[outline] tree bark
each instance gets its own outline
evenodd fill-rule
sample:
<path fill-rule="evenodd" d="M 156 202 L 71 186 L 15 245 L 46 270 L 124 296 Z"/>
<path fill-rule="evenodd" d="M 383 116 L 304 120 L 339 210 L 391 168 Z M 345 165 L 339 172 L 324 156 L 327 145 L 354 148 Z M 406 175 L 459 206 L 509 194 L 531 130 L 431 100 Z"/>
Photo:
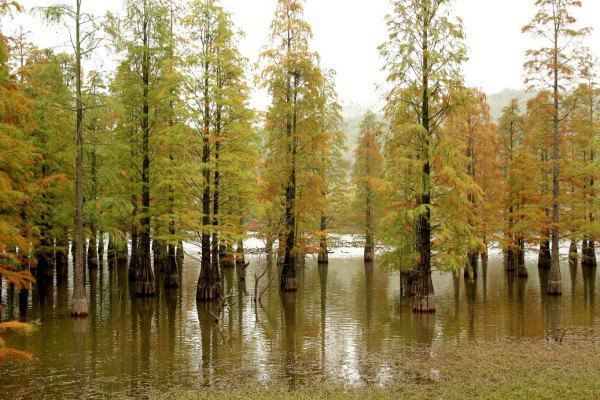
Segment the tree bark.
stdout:
<path fill-rule="evenodd" d="M 585 254 L 582 250 L 582 267 L 593 268 L 597 267 L 597 261 L 595 251 L 595 243 L 592 239 L 588 238 L 585 242 Z"/>
<path fill-rule="evenodd" d="M 555 28 L 554 42 L 553 91 L 553 135 L 552 158 L 553 163 L 552 180 L 552 213 L 551 242 L 551 265 L 548 277 L 548 294 L 557 295 L 562 295 L 562 282 L 559 261 L 559 229 L 560 215 L 559 205 L 560 185 L 559 187 L 560 171 L 559 159 L 560 153 L 559 144 L 560 140 L 559 133 L 559 83 L 558 78 L 559 74 L 558 69 L 559 63 L 558 56 L 559 52 L 558 45 L 558 29 Z"/>
<path fill-rule="evenodd" d="M 296 205 L 297 175 L 296 166 L 297 148 L 296 141 L 298 84 L 299 76 L 297 72 L 293 71 L 288 71 L 288 76 L 286 84 L 286 104 L 289 105 L 286 117 L 287 154 L 290 162 L 289 173 L 285 188 L 285 203 L 284 226 L 285 231 L 284 256 L 280 281 L 280 288 L 281 292 L 293 292 L 297 291 L 298 287 L 296 272 L 296 257 L 297 253 L 296 244 Z M 287 39 L 287 47 L 288 57 L 291 51 L 292 37 L 292 32 L 288 28 Z M 292 111 L 290 115 L 290 107 Z"/>
<path fill-rule="evenodd" d="M 56 239 L 55 256 L 56 268 L 56 272 L 57 282 L 62 282 L 67 280 L 68 270 L 68 255 L 69 243 L 68 239 L 64 236 L 58 236 Z"/>
<path fill-rule="evenodd" d="M 428 25 L 427 18 L 424 18 L 424 28 L 422 48 L 423 52 L 422 67 L 422 92 L 421 115 L 422 128 L 421 147 L 421 160 L 423 164 L 421 173 L 422 191 L 420 198 L 420 206 L 424 207 L 419 216 L 418 223 L 419 274 L 417 286 L 417 293 L 414 298 L 413 307 L 414 312 L 426 313 L 435 311 L 435 304 L 434 289 L 431 274 L 431 212 L 430 208 L 431 202 L 431 167 L 429 158 L 430 152 L 430 108 L 429 75 Z"/>
<path fill-rule="evenodd" d="M 170 288 L 175 288 L 179 286 L 179 277 L 177 264 L 176 257 L 176 250 L 174 245 L 168 245 L 168 254 L 166 259 L 165 280 L 165 287 Z"/>
<path fill-rule="evenodd" d="M 155 295 L 155 287 L 154 276 L 151 265 L 151 235 L 150 200 L 150 123 L 149 119 L 150 115 L 149 85 L 150 83 L 149 26 L 150 22 L 146 0 L 144 0 L 144 13 L 142 25 L 143 52 L 142 55 L 142 81 L 143 85 L 142 102 L 142 166 L 141 175 L 142 179 L 141 208 L 140 230 L 139 234 L 140 248 L 139 261 L 140 261 L 138 274 L 136 282 L 136 296 L 141 297 L 150 297 Z"/>
<path fill-rule="evenodd" d="M 374 244 L 372 222 L 372 188 L 370 187 L 370 183 L 367 183 L 366 194 L 365 226 L 366 228 L 365 235 L 364 262 L 370 262 L 374 260 Z"/>
<path fill-rule="evenodd" d="M 540 244 L 539 254 L 538 261 L 538 267 L 548 269 L 550 268 L 551 264 L 550 242 L 547 238 L 543 238 Z"/>
<path fill-rule="evenodd" d="M 95 225 L 90 229 L 92 229 L 92 234 L 89 239 L 88 252 L 87 257 L 88 267 L 92 269 L 98 268 L 98 258 L 97 254 L 98 250 L 97 251 L 98 242 L 97 244 Z"/>
<path fill-rule="evenodd" d="M 100 265 L 102 265 L 104 260 L 104 232 L 100 231 L 99 230 L 98 250 L 98 261 Z"/>
<path fill-rule="evenodd" d="M 525 263 L 525 241 L 522 235 L 519 235 L 517 242 L 518 246 L 518 250 L 516 255 L 516 259 L 518 270 L 518 276 L 523 278 L 528 277 L 528 272 Z"/>
<path fill-rule="evenodd" d="M 318 264 L 326 264 L 329 262 L 328 255 L 327 236 L 325 232 L 327 228 L 327 217 L 324 215 L 322 215 L 320 221 L 320 229 L 321 233 L 320 242 L 320 250 L 318 256 Z"/>
<path fill-rule="evenodd" d="M 578 254 L 577 241 L 573 238 L 570 243 L 569 252 L 569 263 L 571 267 L 577 267 L 579 255 Z"/>
<path fill-rule="evenodd" d="M 87 317 L 88 313 L 88 303 L 85 290 L 84 261 L 83 209 L 83 198 L 84 194 L 83 181 L 83 118 L 82 85 L 81 48 L 80 26 L 81 8 L 81 0 L 76 0 L 75 21 L 75 43 L 76 115 L 76 196 L 75 223 L 76 227 L 75 238 L 76 245 L 75 252 L 74 277 L 72 301 L 71 315 L 74 317 Z"/>
<path fill-rule="evenodd" d="M 107 253 L 107 258 L 109 267 L 115 266 L 117 265 L 118 251 L 116 240 L 116 235 L 114 234 L 109 234 L 108 238 Z"/>

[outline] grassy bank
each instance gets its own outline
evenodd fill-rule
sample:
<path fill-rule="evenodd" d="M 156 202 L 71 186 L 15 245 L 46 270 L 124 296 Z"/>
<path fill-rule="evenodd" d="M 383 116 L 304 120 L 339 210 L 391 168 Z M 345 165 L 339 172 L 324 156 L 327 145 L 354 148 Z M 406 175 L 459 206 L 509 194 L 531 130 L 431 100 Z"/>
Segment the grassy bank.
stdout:
<path fill-rule="evenodd" d="M 487 342 L 465 342 L 454 344 L 426 346 L 414 346 L 382 356 L 380 363 L 387 365 L 394 372 L 385 382 L 344 386 L 325 380 L 292 386 L 288 383 L 266 386 L 254 380 L 232 376 L 229 382 L 224 381 L 210 387 L 183 392 L 179 391 L 150 395 L 151 399 L 196 400 L 231 400 L 254 399 L 275 400 L 320 399 L 326 400 L 357 399 L 528 399 L 600 399 L 600 343 L 596 339 L 579 339 L 566 339 L 561 343 L 544 340 L 530 340 Z"/>

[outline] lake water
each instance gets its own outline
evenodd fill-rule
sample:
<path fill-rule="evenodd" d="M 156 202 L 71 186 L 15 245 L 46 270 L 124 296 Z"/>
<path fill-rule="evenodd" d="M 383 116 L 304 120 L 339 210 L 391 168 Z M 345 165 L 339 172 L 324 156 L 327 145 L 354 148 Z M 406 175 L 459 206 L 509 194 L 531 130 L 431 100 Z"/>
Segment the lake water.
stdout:
<path fill-rule="evenodd" d="M 69 314 L 70 278 L 68 282 L 40 281 L 26 298 L 3 285 L 1 320 L 39 321 L 38 333 L 29 337 L 6 337 L 8 345 L 34 352 L 32 361 L 0 364 L 0 398 L 103 398 L 116 393 L 137 397 L 151 390 L 179 389 L 190 391 L 231 378 L 233 370 L 240 378 L 251 378 L 263 383 L 280 382 L 292 385 L 326 379 L 349 385 L 375 384 L 394 378 L 394 365 L 385 361 L 391 347 L 526 337 L 536 338 L 552 337 L 564 327 L 571 334 L 597 334 L 600 330 L 600 308 L 596 307 L 595 295 L 598 278 L 595 270 L 571 269 L 565 261 L 562 269 L 564 296 L 557 298 L 539 294 L 544 281 L 533 255 L 528 260 L 529 279 L 521 279 L 504 271 L 502 257 L 492 253 L 486 267 L 482 265 L 476 282 L 468 284 L 460 274 L 435 272 L 437 313 L 426 316 L 412 314 L 411 299 L 400 298 L 399 276 L 382 270 L 375 264 L 364 265 L 360 249 L 339 249 L 331 255 L 329 266 L 319 266 L 311 257 L 299 272 L 300 289 L 296 295 L 279 295 L 276 277 L 263 296 L 261 305 L 255 307 L 252 302 L 254 275 L 263 272 L 266 263 L 264 256 L 250 256 L 246 282 L 241 282 L 235 269 L 224 269 L 222 273 L 229 304 L 220 314 L 216 305 L 195 303 L 195 288 L 200 266 L 193 258 L 185 257 L 180 289 L 165 291 L 159 282 L 160 293 L 152 300 L 138 300 L 130 294 L 125 267 L 109 268 L 107 264 L 88 276 L 88 292 L 91 297 L 90 318 L 74 323 Z M 261 290 L 269 280 L 268 272 L 259 284 Z"/>

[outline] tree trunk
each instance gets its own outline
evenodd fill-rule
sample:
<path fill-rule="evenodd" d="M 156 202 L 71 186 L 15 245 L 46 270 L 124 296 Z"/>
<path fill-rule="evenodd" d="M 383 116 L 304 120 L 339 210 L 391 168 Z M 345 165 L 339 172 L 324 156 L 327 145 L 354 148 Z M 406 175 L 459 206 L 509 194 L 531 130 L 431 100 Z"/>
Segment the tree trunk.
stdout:
<path fill-rule="evenodd" d="M 238 273 L 241 282 L 245 282 L 246 278 L 246 269 L 247 265 L 245 259 L 245 252 L 243 242 L 241 239 L 238 243 L 236 251 L 236 256 L 235 260 Z"/>
<path fill-rule="evenodd" d="M 152 244 L 153 253 L 154 267 L 155 271 L 164 271 L 166 267 L 167 257 L 168 249 L 167 251 L 167 246 L 165 242 L 157 239 L 153 239 Z"/>
<path fill-rule="evenodd" d="M 424 20 L 424 30 L 422 47 L 423 51 L 422 70 L 422 93 L 421 116 L 423 131 L 421 140 L 421 161 L 423 161 L 423 165 L 421 173 L 422 187 L 422 191 L 420 201 L 420 206 L 424 207 L 424 211 L 420 212 L 418 223 L 419 275 L 417 286 L 417 291 L 413 303 L 413 311 L 424 313 L 435 311 L 435 306 L 434 289 L 431 274 L 431 186 L 430 141 L 430 111 L 429 74 L 428 57 L 430 57 L 428 48 L 429 44 L 428 39 L 428 22 Z"/>
<path fill-rule="evenodd" d="M 597 261 L 595 251 L 595 243 L 592 239 L 588 238 L 585 249 L 585 254 L 582 261 L 582 266 L 584 266 L 588 268 L 596 268 L 597 266 Z"/>
<path fill-rule="evenodd" d="M 69 243 L 68 239 L 64 236 L 58 236 L 56 239 L 55 256 L 56 268 L 56 272 L 57 282 L 62 282 L 67 280 L 68 270 L 68 255 Z"/>
<path fill-rule="evenodd" d="M 571 267 L 577 267 L 578 263 L 578 259 L 579 255 L 578 254 L 577 241 L 573 238 L 570 243 L 569 252 L 569 263 Z"/>
<path fill-rule="evenodd" d="M 509 227 L 508 240 L 509 241 L 508 248 L 506 251 L 506 271 L 514 271 L 516 266 L 517 257 L 515 249 L 516 245 L 513 232 L 514 226 L 514 222 L 513 215 L 514 209 L 512 205 L 510 205 L 508 210 L 509 214 L 509 218 L 508 223 Z M 512 133 L 511 135 L 511 161 L 512 159 Z"/>
<path fill-rule="evenodd" d="M 325 232 L 327 228 L 327 217 L 324 215 L 321 216 L 320 227 L 321 234 L 320 241 L 320 250 L 318 256 L 318 264 L 327 264 L 329 260 L 328 255 L 327 236 Z"/>
<path fill-rule="evenodd" d="M 141 251 L 140 246 L 140 242 L 139 237 L 138 230 L 135 226 L 131 234 L 131 253 L 129 263 L 129 281 L 136 281 L 139 275 L 140 255 Z"/>
<path fill-rule="evenodd" d="M 102 265 L 104 260 L 104 232 L 100 231 L 99 233 L 98 246 L 98 261 L 100 265 Z"/>
<path fill-rule="evenodd" d="M 562 283 L 560 267 L 559 250 L 559 221 L 560 223 L 559 207 L 560 185 L 559 187 L 560 171 L 559 158 L 560 154 L 559 143 L 560 143 L 559 130 L 559 107 L 558 56 L 558 40 L 556 31 L 555 29 L 554 52 L 554 64 L 553 107 L 554 111 L 553 116 L 553 135 L 552 158 L 553 163 L 552 180 L 552 220 L 553 224 L 551 228 L 551 265 L 548 277 L 548 294 L 557 295 L 562 295 Z"/>
<path fill-rule="evenodd" d="M 142 179 L 141 208 L 140 230 L 139 234 L 140 246 L 140 262 L 138 274 L 138 278 L 136 281 L 136 295 L 139 297 L 149 297 L 155 295 L 155 287 L 154 276 L 151 265 L 151 235 L 150 200 L 150 125 L 149 118 L 150 114 L 149 83 L 150 76 L 149 33 L 148 31 L 150 22 L 145 0 L 144 3 L 144 17 L 142 27 L 143 44 L 142 63 L 142 76 L 143 86 L 142 97 L 143 105 L 142 124 L 141 128 L 142 132 L 142 166 L 141 175 Z"/>
<path fill-rule="evenodd" d="M 88 263 L 88 267 L 93 269 L 98 268 L 98 246 L 95 227 L 92 227 L 92 234 L 90 237 L 89 242 L 87 259 Z"/>
<path fill-rule="evenodd" d="M 204 130 L 202 140 L 203 144 L 202 155 L 204 186 L 202 201 L 202 209 L 203 215 L 202 219 L 201 248 L 201 269 L 197 285 L 197 292 L 196 296 L 198 301 L 208 301 L 215 300 L 221 297 L 221 279 L 219 269 L 214 267 L 211 261 L 211 229 L 210 208 L 211 198 L 210 194 L 211 188 L 211 177 L 209 165 L 210 159 L 210 145 L 209 141 L 211 120 L 210 115 L 209 82 L 209 75 L 210 63 L 207 57 L 204 67 Z M 210 40 L 210 30 L 207 26 L 206 31 L 205 45 L 206 51 Z"/>
<path fill-rule="evenodd" d="M 109 234 L 108 239 L 107 254 L 107 258 L 109 266 L 109 267 L 117 265 L 118 250 L 116 242 L 116 235 L 114 234 Z"/>
<path fill-rule="evenodd" d="M 468 267 L 464 269 L 464 278 L 468 280 L 473 280 L 477 278 L 478 274 L 478 267 L 479 253 L 477 252 L 469 252 L 468 255 L 469 263 Z"/>
<path fill-rule="evenodd" d="M 412 297 L 416 295 L 418 291 L 419 273 L 417 270 L 412 270 L 410 271 L 404 271 L 400 273 L 401 287 L 401 295 L 405 297 Z"/>
<path fill-rule="evenodd" d="M 75 221 L 76 228 L 75 237 L 76 246 L 75 252 L 74 276 L 71 315 L 74 317 L 86 317 L 88 314 L 88 303 L 85 290 L 84 259 L 83 210 L 83 198 L 84 194 L 83 179 L 83 155 L 84 151 L 83 140 L 83 118 L 82 87 L 81 46 L 80 27 L 81 5 L 81 0 L 76 0 L 75 27 L 75 52 L 76 106 L 76 198 Z"/>
<path fill-rule="evenodd" d="M 550 243 L 547 238 L 543 238 L 540 244 L 540 247 L 538 261 L 538 267 L 547 269 L 551 267 L 551 262 Z"/>
<path fill-rule="evenodd" d="M 525 263 L 525 241 L 523 237 L 519 235 L 518 242 L 518 250 L 516 255 L 516 259 L 518 270 L 518 276 L 523 278 L 528 277 L 528 272 Z"/>
<path fill-rule="evenodd" d="M 51 275 L 53 260 L 53 244 L 51 238 L 44 234 L 41 239 L 39 245 L 35 251 L 36 261 L 37 276 Z"/>
<path fill-rule="evenodd" d="M 176 250 L 174 245 L 168 245 L 168 254 L 166 259 L 165 280 L 165 288 L 175 288 L 179 286 L 179 277 L 177 264 L 176 257 Z"/>
<path fill-rule="evenodd" d="M 178 243 L 176 251 L 176 258 L 179 264 L 181 265 L 184 259 L 184 250 L 183 241 L 180 240 Z"/>

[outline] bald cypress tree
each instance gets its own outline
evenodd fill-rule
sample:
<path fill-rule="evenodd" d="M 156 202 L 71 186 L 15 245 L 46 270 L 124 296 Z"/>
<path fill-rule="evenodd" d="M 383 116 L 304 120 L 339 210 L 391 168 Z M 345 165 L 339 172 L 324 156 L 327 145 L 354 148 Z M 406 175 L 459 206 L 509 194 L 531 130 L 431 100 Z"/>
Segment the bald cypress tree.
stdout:
<path fill-rule="evenodd" d="M 455 245 L 460 241 L 469 242 L 472 234 L 457 213 L 456 205 L 452 203 L 453 196 L 443 194 L 443 181 L 450 178 L 461 191 L 468 191 L 469 178 L 460 172 L 460 144 L 444 133 L 444 122 L 452 107 L 452 91 L 462 85 L 460 67 L 466 56 L 461 23 L 450 18 L 451 0 L 395 0 L 393 4 L 393 12 L 387 18 L 389 40 L 380 47 L 392 89 L 388 92 L 386 110 L 391 127 L 390 149 L 392 157 L 390 161 L 393 199 L 392 209 L 398 210 L 391 216 L 397 229 L 388 229 L 389 243 L 397 245 L 387 258 L 400 257 L 416 261 L 419 277 L 413 308 L 414 312 L 431 312 L 435 310 L 434 289 L 431 277 L 433 255 L 432 242 L 435 235 L 444 238 L 445 246 L 438 244 L 435 259 L 446 267 L 460 268 L 463 257 L 459 256 L 461 249 Z M 434 222 L 444 215 L 456 217 L 454 228 Z M 399 265 L 400 260 L 391 260 L 392 264 Z M 404 237 L 390 237 L 393 233 Z"/>
<path fill-rule="evenodd" d="M 373 112 L 367 112 L 362 119 L 360 126 L 360 135 L 355 152 L 355 163 L 353 169 L 353 181 L 357 191 L 355 203 L 359 213 L 359 226 L 363 228 L 365 237 L 364 260 L 368 262 L 373 261 L 375 253 L 375 233 L 380 220 L 382 211 L 381 190 L 383 175 L 383 160 L 381 144 L 383 133 L 383 125 Z"/>
<path fill-rule="evenodd" d="M 561 139 L 564 134 L 563 124 L 569 112 L 569 106 L 565 106 L 564 90 L 573 83 L 573 79 L 576 75 L 576 65 L 574 65 L 580 44 L 577 40 L 586 35 L 589 30 L 577 28 L 573 11 L 581 6 L 581 0 L 536 0 L 537 11 L 530 23 L 523 28 L 523 33 L 529 33 L 545 41 L 545 46 L 527 51 L 528 60 L 525 64 L 525 68 L 528 74 L 527 81 L 529 85 L 543 88 L 551 93 L 551 107 L 547 110 L 552 122 L 552 143 L 549 157 L 552 164 L 551 181 L 551 191 L 552 195 L 551 214 L 552 225 L 549 230 L 551 242 L 551 265 L 549 273 L 547 290 L 548 294 L 558 295 L 562 294 L 562 282 L 559 264 L 559 247 L 561 223 L 561 208 L 560 199 L 561 177 L 561 150 L 560 145 Z"/>
<path fill-rule="evenodd" d="M 277 167 L 282 185 L 283 213 L 280 236 L 280 246 L 283 258 L 280 288 L 282 292 L 295 292 L 298 287 L 296 268 L 296 262 L 305 253 L 299 241 L 301 215 L 299 186 L 302 178 L 308 175 L 302 173 L 302 164 L 316 154 L 310 150 L 318 128 L 318 112 L 319 90 L 323 81 L 323 75 L 319 67 L 317 54 L 310 50 L 309 44 L 312 34 L 310 26 L 303 18 L 303 0 L 278 0 L 274 18 L 271 26 L 270 45 L 261 57 L 264 65 L 262 72 L 262 83 L 271 96 L 271 104 L 266 115 L 266 128 L 269 133 L 273 152 L 276 152 L 281 164 Z"/>

